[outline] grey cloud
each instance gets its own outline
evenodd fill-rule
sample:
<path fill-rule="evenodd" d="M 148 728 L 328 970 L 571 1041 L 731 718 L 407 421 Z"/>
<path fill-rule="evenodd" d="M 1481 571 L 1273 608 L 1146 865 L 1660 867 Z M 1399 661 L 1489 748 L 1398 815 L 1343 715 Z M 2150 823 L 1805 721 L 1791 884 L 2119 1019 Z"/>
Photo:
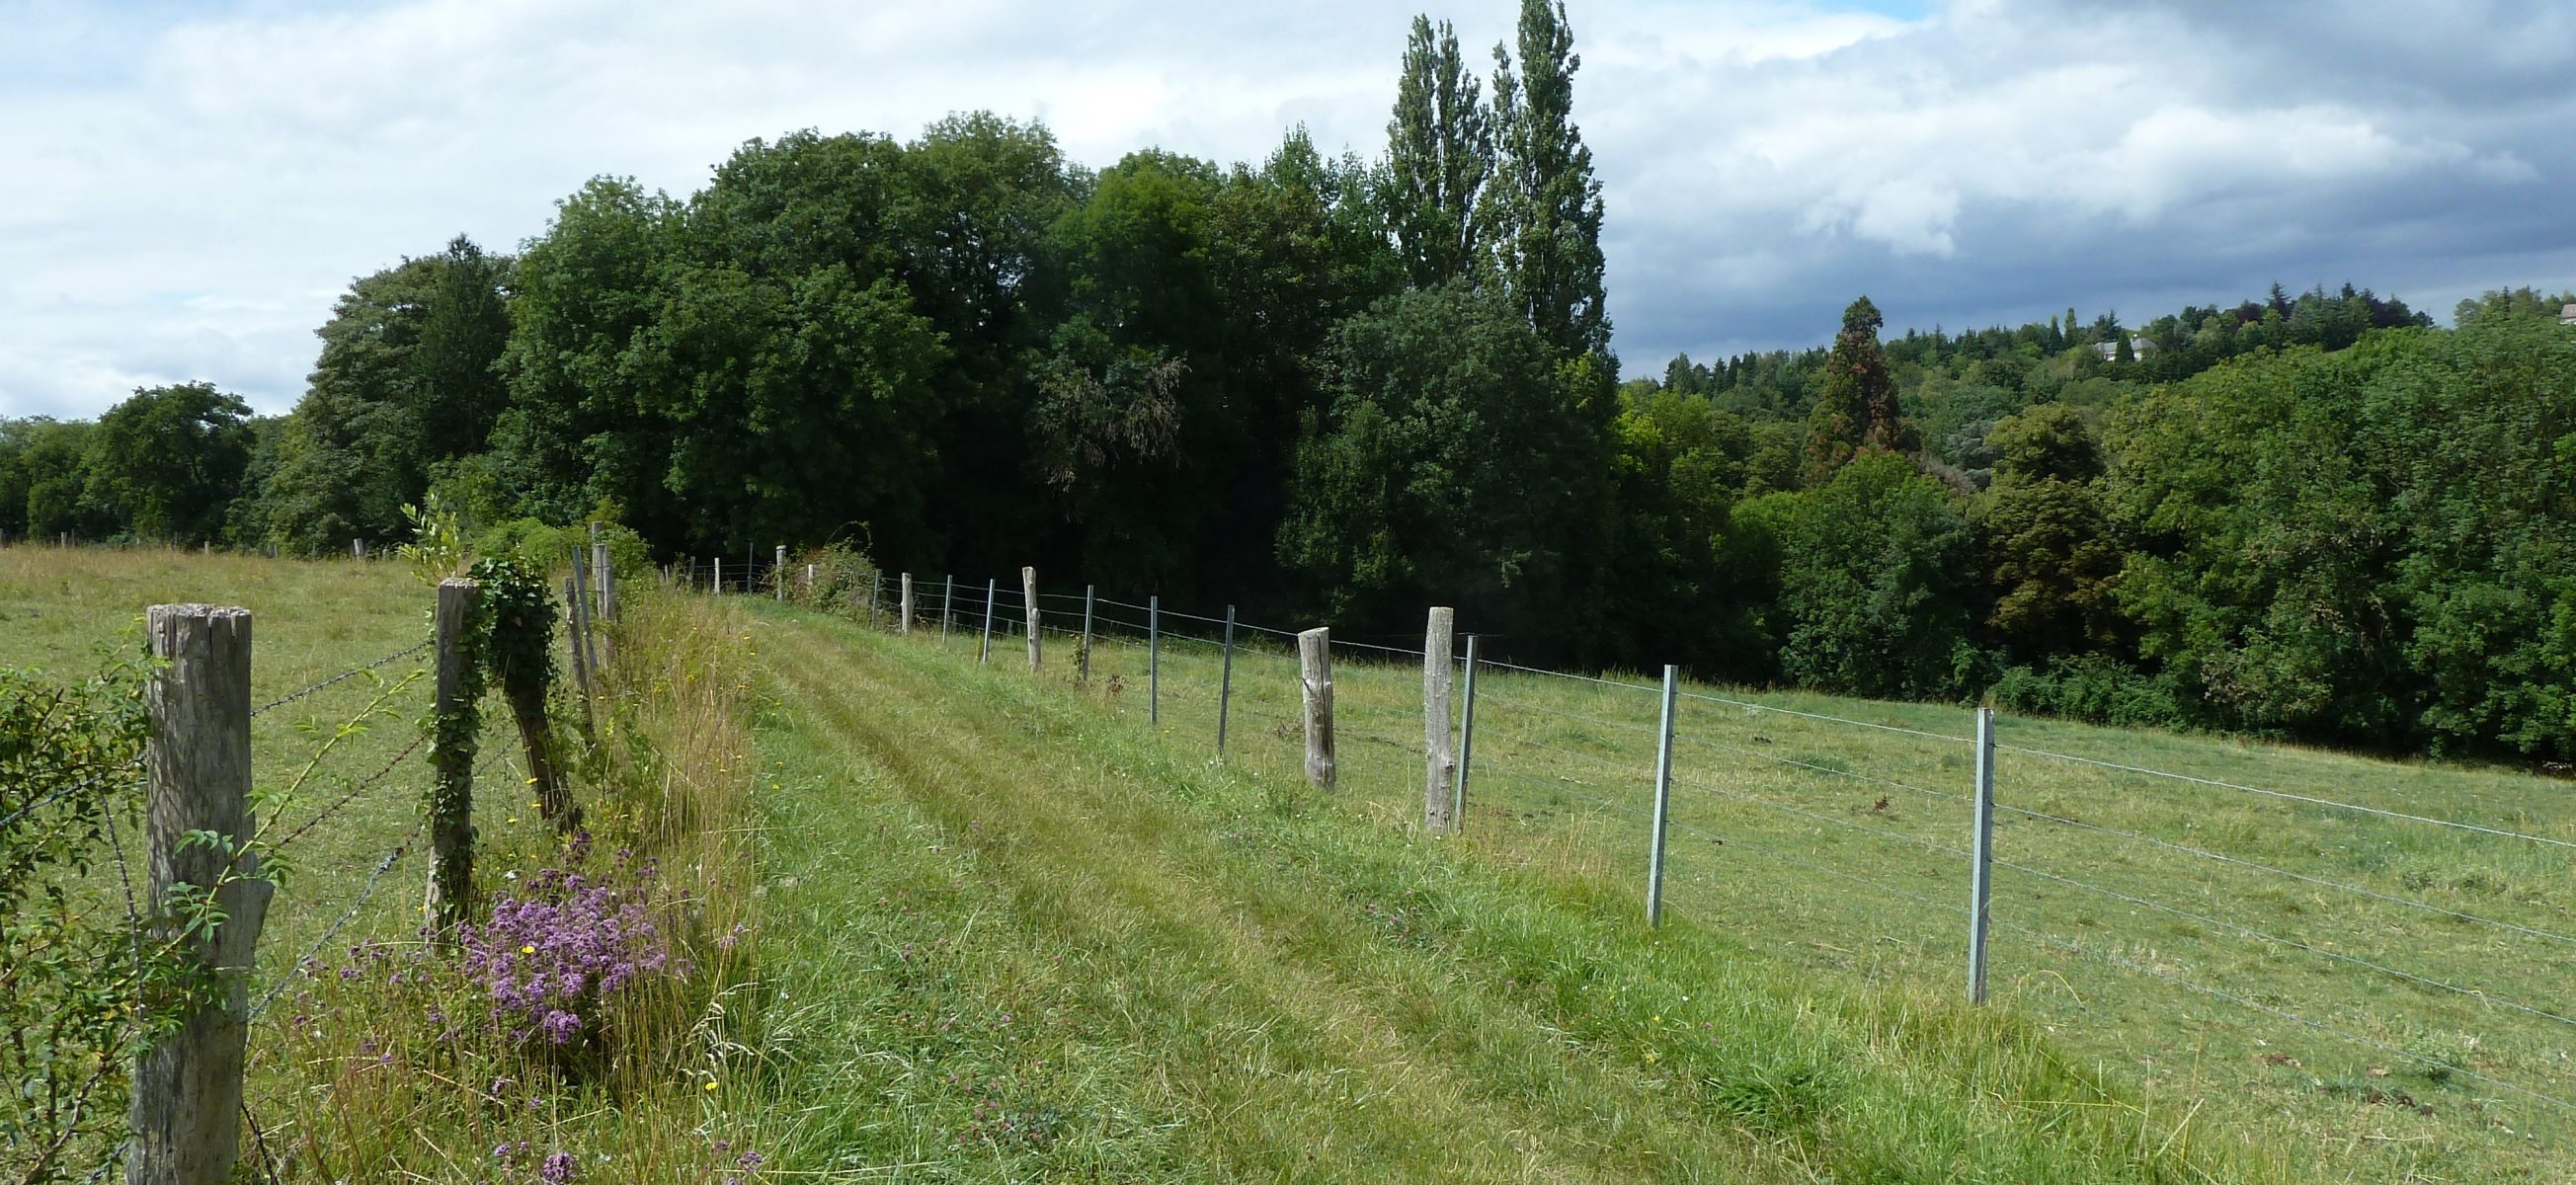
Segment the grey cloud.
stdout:
<path fill-rule="evenodd" d="M 2017 321 L 2073 306 L 2141 319 L 2177 305 L 2348 278 L 2436 310 L 2484 285 L 2576 281 L 2576 89 L 2576 9 L 2549 4 L 2354 5 L 1958 0 L 1915 22 L 1778 0 L 1577 0 L 1578 112 L 1605 183 L 1616 345 L 1632 372 L 1656 373 L 1669 355 L 1822 343 L 1851 295 L 1868 291 L 1898 327 Z M 0 413 L 92 414 L 137 383 L 206 377 L 281 411 L 299 395 L 318 325 L 346 280 L 464 232 L 503 248 L 541 230 L 554 200 L 599 172 L 685 193 L 740 141 L 806 126 L 906 134 L 954 110 L 1045 116 L 1075 159 L 1097 166 L 1148 143 L 1229 161 L 1264 157 L 1288 124 L 1307 123 L 1324 149 L 1378 152 L 1409 11 L 1362 0 L 1198 6 L 1147 0 L 1068 6 L 1006 0 L 855 6 L 816 0 L 754 0 L 725 7 L 547 0 L 497 9 L 463 0 L 403 0 L 379 6 L 103 9 L 52 2 L 0 8 L 18 37 L 0 49 L 0 152 L 18 168 L 0 198 Z M 1480 64 L 1512 15 L 1509 0 L 1446 9 Z"/>

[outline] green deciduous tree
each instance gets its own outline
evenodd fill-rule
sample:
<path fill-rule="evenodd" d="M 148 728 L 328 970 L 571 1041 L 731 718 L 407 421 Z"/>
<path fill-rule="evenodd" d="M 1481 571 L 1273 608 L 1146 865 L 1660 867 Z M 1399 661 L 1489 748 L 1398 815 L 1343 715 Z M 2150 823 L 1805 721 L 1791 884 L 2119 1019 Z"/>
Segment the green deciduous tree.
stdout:
<path fill-rule="evenodd" d="M 507 399 L 497 367 L 507 340 L 512 266 L 459 236 L 441 254 L 411 259 L 353 282 L 318 333 L 323 348 L 279 449 L 267 493 L 269 530 L 278 541 L 303 552 L 337 550 L 353 538 L 385 540 L 403 537 L 409 531 L 400 507 L 423 496 L 438 465 L 485 451 Z"/>
<path fill-rule="evenodd" d="M 2041 404 L 1998 422 L 1986 439 L 1997 454 L 1991 488 L 1971 505 L 1983 549 L 1984 569 L 1996 598 L 1986 620 L 1990 633 L 2016 657 L 2028 660 L 2118 646 L 2124 633 L 2114 594 L 2122 556 L 2111 534 L 2107 505 L 2099 481 L 2104 466 L 2099 449 L 2082 414 L 2061 404 Z"/>
<path fill-rule="evenodd" d="M 247 403 L 205 382 L 142 389 L 101 415 L 89 439 L 87 491 L 135 538 L 194 544 L 220 538 L 231 503 L 241 488 L 252 441 Z"/>
<path fill-rule="evenodd" d="M 1589 360 L 1564 361 L 1510 308 L 1492 297 L 1454 286 L 1396 295 L 1339 326 L 1330 344 L 1332 403 L 1312 420 L 1300 445 L 1291 508 L 1279 534 L 1282 560 L 1312 579 L 1342 622 L 1417 619 L 1423 604 L 1453 605 L 1482 628 L 1513 633 L 1526 654 L 1566 654 L 1595 634 L 1569 624 L 1590 611 L 1579 600 L 1594 580 L 1609 477 L 1615 392 Z"/>
<path fill-rule="evenodd" d="M 1776 568 L 1778 584 L 1768 627 L 1779 642 L 1779 673 L 1801 685 L 1872 697 L 1927 697 L 1960 691 L 1976 577 L 1973 533 L 1950 491 L 1902 457 L 1883 453 L 1861 456 L 1814 490 L 1769 495 L 1746 504 L 1738 513 L 1738 530 L 1757 536 Z"/>

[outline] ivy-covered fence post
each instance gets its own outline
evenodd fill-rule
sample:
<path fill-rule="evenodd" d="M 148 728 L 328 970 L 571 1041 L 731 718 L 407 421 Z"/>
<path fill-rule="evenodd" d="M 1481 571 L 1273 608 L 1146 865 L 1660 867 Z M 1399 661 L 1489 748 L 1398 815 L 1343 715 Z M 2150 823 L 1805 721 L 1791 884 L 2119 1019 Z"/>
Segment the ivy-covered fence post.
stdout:
<path fill-rule="evenodd" d="M 484 683 L 479 586 L 473 579 L 449 578 L 438 585 L 435 615 L 436 682 L 431 759 L 434 781 L 427 809 L 432 854 L 425 908 L 438 944 L 452 943 L 456 926 L 468 918 L 473 891 L 472 860 L 472 767 L 478 746 L 479 723 L 477 709 Z"/>
<path fill-rule="evenodd" d="M 580 810 L 572 801 L 548 715 L 548 702 L 555 673 L 552 650 L 555 618 L 544 575 L 516 557 L 479 560 L 472 573 L 481 590 L 486 669 L 510 707 L 526 757 L 539 811 L 561 831 L 570 832 L 581 824 Z"/>

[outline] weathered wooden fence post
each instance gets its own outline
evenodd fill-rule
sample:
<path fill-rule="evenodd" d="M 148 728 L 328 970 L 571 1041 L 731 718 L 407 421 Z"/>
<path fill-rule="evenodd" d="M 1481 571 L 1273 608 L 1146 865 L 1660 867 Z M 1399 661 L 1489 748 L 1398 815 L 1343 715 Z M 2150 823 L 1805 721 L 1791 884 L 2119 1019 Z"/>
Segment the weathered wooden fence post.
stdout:
<path fill-rule="evenodd" d="M 788 580 L 786 547 L 782 544 L 776 546 L 774 555 L 773 574 L 775 589 L 775 600 L 780 603 L 784 603 L 786 586 Z"/>
<path fill-rule="evenodd" d="M 531 649 L 523 643 L 536 638 L 550 644 L 553 634 L 552 607 L 541 584 L 533 604 L 514 596 L 487 603 L 494 646 L 489 652 L 500 691 L 511 710 L 542 816 L 566 833 L 579 828 L 580 811 L 573 805 L 549 720 L 548 693 L 553 680 L 551 648 Z"/>
<path fill-rule="evenodd" d="M 245 609 L 191 604 L 150 606 L 146 615 L 152 653 L 169 664 L 148 683 L 147 895 L 158 940 L 178 939 L 183 921 L 162 912 L 173 885 L 215 886 L 214 905 L 224 917 L 211 933 L 184 939 L 180 952 L 221 975 L 221 997 L 187 1016 L 139 1055 L 131 1087 L 131 1128 L 125 1178 L 129 1185 L 219 1185 L 230 1180 L 238 1153 L 248 1018 L 248 977 L 274 885 L 260 878 L 256 854 L 241 851 L 256 831 L 249 802 L 252 779 L 249 727 L 252 615 Z M 190 834 L 207 831 L 230 840 L 231 850 L 189 841 Z"/>
<path fill-rule="evenodd" d="M 1224 631 L 1216 746 L 1218 754 L 1222 756 L 1226 745 L 1230 707 L 1230 691 L 1236 617 L 1235 607 L 1229 603 L 1226 609 Z"/>
<path fill-rule="evenodd" d="M 1476 697 L 1477 636 L 1471 633 L 1466 638 L 1464 663 L 1465 673 L 1458 758 L 1452 806 L 1452 827 L 1463 827 L 1471 768 L 1474 715 Z"/>
<path fill-rule="evenodd" d="M 1425 829 L 1436 834 L 1452 830 L 1451 809 L 1456 764 L 1452 747 L 1452 678 L 1451 655 L 1455 610 L 1449 607 L 1433 607 L 1428 612 L 1423 663 L 1426 738 Z"/>
<path fill-rule="evenodd" d="M 1027 638 L 1028 666 L 1032 674 L 1039 673 L 1041 666 L 1041 621 L 1038 597 L 1036 572 L 1033 566 L 1023 566 L 1022 579 Z"/>
<path fill-rule="evenodd" d="M 1986 1002 L 1986 973 L 1994 795 L 1994 761 L 1993 710 L 1982 706 L 1976 712 L 1974 772 L 1975 782 L 1971 927 L 1968 962 L 1968 987 L 1971 1004 L 1980 1005 Z"/>
<path fill-rule="evenodd" d="M 1084 596 L 1083 622 L 1078 654 L 1078 682 L 1087 685 L 1093 638 L 1094 605 L 1096 585 L 1087 584 Z"/>
<path fill-rule="evenodd" d="M 807 563 L 804 568 L 801 587 L 801 595 L 808 600 L 812 600 L 817 565 L 813 563 Z"/>
<path fill-rule="evenodd" d="M 603 670 L 613 659 L 613 645 L 598 623 L 615 620 L 617 612 L 614 572 L 608 543 L 601 542 L 591 545 L 593 608 L 585 622 L 585 633 L 590 642 L 592 663 L 595 669 Z"/>
<path fill-rule="evenodd" d="M 914 583 L 912 574 L 904 571 L 900 576 L 900 615 L 897 632 L 903 635 L 908 635 L 915 614 Z"/>
<path fill-rule="evenodd" d="M 614 621 L 617 615 L 614 572 L 608 543 L 593 543 L 591 550 L 592 574 L 596 607 L 595 621 Z"/>
<path fill-rule="evenodd" d="M 950 622 L 953 616 L 954 578 L 953 573 L 945 577 L 946 582 L 943 603 L 941 637 L 943 644 L 950 637 Z"/>
<path fill-rule="evenodd" d="M 1159 724 L 1159 595 L 1149 596 L 1149 724 Z"/>
<path fill-rule="evenodd" d="M 1305 772 L 1310 783 L 1321 789 L 1332 789 L 1336 776 L 1333 731 L 1333 690 L 1328 629 L 1319 627 L 1298 634 L 1305 742 Z"/>
<path fill-rule="evenodd" d="M 604 679 L 604 665 L 594 632 L 596 620 L 592 602 L 593 592 L 584 586 L 584 569 L 580 555 L 576 553 L 572 567 L 575 599 L 574 612 L 575 635 L 574 642 L 583 651 L 593 682 L 597 683 Z"/>
<path fill-rule="evenodd" d="M 472 765 L 478 745 L 473 716 L 479 710 L 470 689 L 473 657 L 467 639 L 480 591 L 474 581 L 452 578 L 439 584 L 435 611 L 436 679 L 432 726 L 431 762 L 434 774 L 428 823 L 431 857 L 425 911 L 432 925 L 434 941 L 442 946 L 452 944 L 456 925 L 467 920 L 473 891 Z"/>
<path fill-rule="evenodd" d="M 720 595 L 724 590 L 724 583 L 722 571 L 723 557 L 720 555 L 713 557 L 710 589 L 711 595 Z"/>
<path fill-rule="evenodd" d="M 1662 909 L 1662 890 L 1671 779 L 1671 759 L 1677 700 L 1678 667 L 1669 664 L 1664 667 L 1661 701 L 1661 719 L 1658 738 L 1654 801 L 1649 858 L 1649 881 L 1647 901 L 1647 919 L 1650 927 L 1659 926 Z"/>
<path fill-rule="evenodd" d="M 584 615 L 578 578 L 568 576 L 563 585 L 567 611 L 567 641 L 583 715 L 583 727 L 586 734 L 595 730 L 592 672 L 582 639 L 583 635 Z"/>

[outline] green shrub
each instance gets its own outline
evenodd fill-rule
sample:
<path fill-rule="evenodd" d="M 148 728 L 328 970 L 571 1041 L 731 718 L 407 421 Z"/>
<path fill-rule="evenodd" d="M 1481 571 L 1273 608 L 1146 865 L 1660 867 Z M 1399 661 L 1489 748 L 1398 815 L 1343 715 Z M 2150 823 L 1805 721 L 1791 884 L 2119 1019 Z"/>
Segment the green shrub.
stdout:
<path fill-rule="evenodd" d="M 1990 693 L 1997 706 L 2019 714 L 2052 716 L 2121 727 L 2182 727 L 2188 725 L 2173 678 L 2167 674 L 2148 675 L 2116 659 L 2098 655 L 2052 658 L 2045 667 L 2011 666 L 1993 685 Z"/>

